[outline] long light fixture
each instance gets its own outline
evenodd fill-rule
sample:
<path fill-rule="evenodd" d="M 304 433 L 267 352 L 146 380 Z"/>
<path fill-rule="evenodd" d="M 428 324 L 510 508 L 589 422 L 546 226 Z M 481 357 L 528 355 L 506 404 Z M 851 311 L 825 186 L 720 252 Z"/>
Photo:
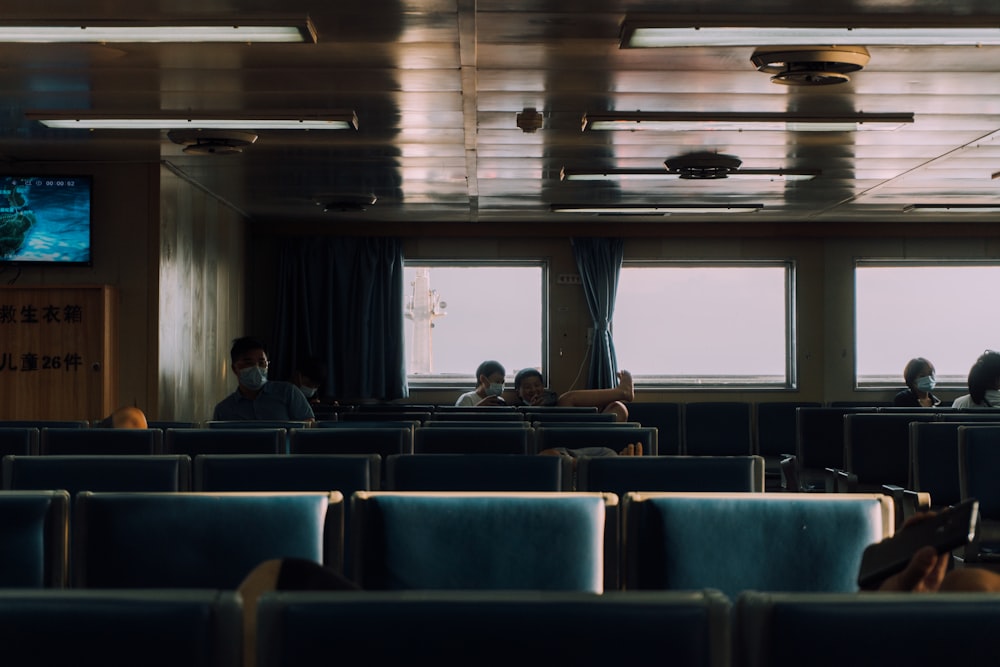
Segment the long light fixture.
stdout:
<path fill-rule="evenodd" d="M 309 17 L 283 18 L 271 17 L 258 19 L 241 17 L 237 19 L 201 20 L 149 20 L 145 19 L 104 21 L 100 20 L 83 20 L 68 22 L 25 22 L 7 21 L 0 25 L 0 42 L 27 43 L 154 43 L 159 42 L 182 43 L 217 42 L 257 43 L 262 42 L 304 42 L 315 43 L 317 39 L 315 28 Z"/>
<path fill-rule="evenodd" d="M 1000 28 L 980 25 L 940 25 L 949 22 L 947 17 L 938 18 L 938 25 L 899 25 L 907 19 L 902 16 L 882 16 L 836 17 L 835 22 L 818 20 L 782 21 L 782 26 L 762 25 L 762 16 L 738 16 L 715 20 L 702 16 L 642 15 L 629 17 L 623 21 L 620 32 L 620 48 L 646 48 L 716 46 L 725 47 L 736 46 L 824 44 L 855 46 L 899 45 L 906 46 L 969 46 L 1000 45 Z"/>
<path fill-rule="evenodd" d="M 755 204 L 731 205 L 694 204 L 686 205 L 682 204 L 657 206 L 641 205 L 595 206 L 573 205 L 552 205 L 550 210 L 555 213 L 563 213 L 587 215 L 645 215 L 666 216 L 676 214 L 740 213 L 748 213 L 755 212 L 763 208 L 763 204 Z"/>
<path fill-rule="evenodd" d="M 765 112 L 676 112 L 610 111 L 606 112 L 586 112 L 582 119 L 582 131 L 622 130 L 681 131 L 805 131 L 834 132 L 876 130 L 897 130 L 905 124 L 915 122 L 913 113 L 859 113 L 840 115 L 810 115 L 797 113 Z"/>
<path fill-rule="evenodd" d="M 355 111 L 329 111 L 322 114 L 250 113 L 228 114 L 217 113 L 163 112 L 156 114 L 106 114 L 87 111 L 45 112 L 29 112 L 25 114 L 27 118 L 37 121 L 50 128 L 95 130 L 102 129 L 122 130 L 135 129 L 221 129 L 244 130 L 335 130 L 358 129 L 358 120 Z"/>
<path fill-rule="evenodd" d="M 560 180 L 566 181 L 631 180 L 651 180 L 655 181 L 672 180 L 680 180 L 683 175 L 663 169 L 611 168 L 602 170 L 598 169 L 570 169 L 563 167 L 560 172 Z M 726 176 L 743 180 L 789 181 L 805 181 L 814 179 L 821 174 L 821 170 L 751 169 L 740 169 Z"/>
<path fill-rule="evenodd" d="M 972 213 L 1000 212 L 1000 204 L 993 205 L 989 204 L 965 203 L 939 204 L 919 203 L 905 206 L 902 211 L 907 212 L 922 211 L 937 212 Z"/>

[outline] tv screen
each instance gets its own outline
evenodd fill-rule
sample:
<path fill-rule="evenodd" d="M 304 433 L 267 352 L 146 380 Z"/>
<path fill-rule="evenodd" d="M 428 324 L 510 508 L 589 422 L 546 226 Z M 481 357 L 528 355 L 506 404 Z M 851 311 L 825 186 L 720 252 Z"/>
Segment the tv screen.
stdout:
<path fill-rule="evenodd" d="M 48 264 L 91 265 L 91 210 L 92 180 L 90 176 L 0 176 L 0 262 L 20 264 Z"/>

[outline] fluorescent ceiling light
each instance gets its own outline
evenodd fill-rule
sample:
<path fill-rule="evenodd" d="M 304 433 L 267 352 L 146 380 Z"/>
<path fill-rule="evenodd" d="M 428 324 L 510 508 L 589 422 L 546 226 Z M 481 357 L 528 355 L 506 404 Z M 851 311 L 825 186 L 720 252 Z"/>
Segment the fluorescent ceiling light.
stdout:
<path fill-rule="evenodd" d="M 812 44 L 855 46 L 969 46 L 1000 45 L 1000 28 L 977 26 L 940 27 L 926 26 L 901 27 L 897 25 L 876 26 L 842 25 L 856 22 L 848 18 L 840 18 L 841 26 L 763 26 L 750 24 L 761 21 L 760 17 L 748 17 L 745 23 L 737 19 L 728 22 L 740 25 L 710 26 L 703 18 L 637 17 L 623 22 L 620 34 L 620 48 L 688 47 L 701 46 L 778 46 Z M 874 17 L 860 17 L 857 22 L 877 23 Z M 887 17 L 885 21 L 903 21 L 905 17 Z"/>
<path fill-rule="evenodd" d="M 674 214 L 743 213 L 754 212 L 763 208 L 763 204 L 727 205 L 693 205 L 670 205 L 658 206 L 636 205 L 601 206 L 561 205 L 552 205 L 551 212 L 597 215 L 655 215 L 664 216 Z"/>
<path fill-rule="evenodd" d="M 792 113 L 746 112 L 720 112 L 708 113 L 686 112 L 611 112 L 586 112 L 582 119 L 582 131 L 617 130 L 690 131 L 810 131 L 833 132 L 879 130 L 894 130 L 914 121 L 913 113 L 858 113 L 840 116 L 823 116 Z"/>
<path fill-rule="evenodd" d="M 220 42 L 254 43 L 265 42 L 316 42 L 316 33 L 310 18 L 256 20 L 252 19 L 211 20 L 207 21 L 139 20 L 59 22 L 55 24 L 29 23 L 14 25 L 8 22 L 0 27 L 0 42 L 29 43 L 112 43 L 175 42 L 179 43 Z"/>
<path fill-rule="evenodd" d="M 981 204 L 969 203 L 954 203 L 952 204 L 912 204 L 904 207 L 903 212 L 923 211 L 940 212 L 976 212 L 980 213 L 989 212 L 1000 212 L 1000 205 Z"/>
<path fill-rule="evenodd" d="M 358 128 L 357 115 L 352 111 L 336 111 L 323 114 L 288 114 L 268 113 L 239 115 L 209 114 L 203 113 L 191 114 L 164 112 L 160 114 L 102 114 L 89 112 L 28 112 L 25 117 L 37 121 L 50 128 L 95 130 L 100 129 L 161 129 L 165 130 L 178 129 L 296 130 L 341 130 Z"/>
<path fill-rule="evenodd" d="M 611 168 L 605 170 L 583 169 L 568 169 L 564 167 L 560 172 L 560 180 L 568 181 L 627 180 L 681 180 L 681 174 L 661 169 L 645 169 Z M 746 169 L 739 169 L 726 176 L 738 180 L 799 181 L 812 180 L 820 174 L 820 170 Z M 717 179 L 700 179 L 714 181 L 725 180 L 717 177 Z M 684 179 L 689 181 L 698 179 Z"/>

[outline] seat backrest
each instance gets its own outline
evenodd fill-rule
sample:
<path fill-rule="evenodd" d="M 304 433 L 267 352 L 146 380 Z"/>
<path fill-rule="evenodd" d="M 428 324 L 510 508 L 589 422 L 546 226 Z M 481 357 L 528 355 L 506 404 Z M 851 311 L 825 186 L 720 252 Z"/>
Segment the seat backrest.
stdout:
<path fill-rule="evenodd" d="M 434 419 L 430 419 L 419 426 L 422 428 L 454 428 L 487 427 L 491 428 L 501 425 L 507 427 L 513 427 L 518 426 L 524 428 L 530 428 L 533 426 L 532 422 L 525 420 L 500 420 L 496 419 L 490 420 L 462 419 L 463 420 L 451 419 L 440 420 Z"/>
<path fill-rule="evenodd" d="M 581 413 L 553 412 L 549 413 L 543 412 L 535 412 L 530 414 L 526 414 L 525 418 L 537 424 L 556 423 L 597 423 L 601 424 L 616 423 L 616 415 L 612 413 L 599 412 Z"/>
<path fill-rule="evenodd" d="M 166 429 L 164 436 L 164 453 L 194 457 L 205 454 L 287 454 L 288 432 L 283 428 L 262 428 L 207 428 L 185 429 Z"/>
<path fill-rule="evenodd" d="M 90 428 L 90 422 L 86 420 L 0 420 L 0 427 L 24 427 L 41 429 L 46 428 Z"/>
<path fill-rule="evenodd" d="M 81 491 L 145 491 L 174 492 L 191 490 L 191 462 L 189 457 L 182 455 L 81 455 L 77 456 L 6 456 L 3 460 L 3 489 L 65 489 L 72 496 Z"/>
<path fill-rule="evenodd" d="M 0 426 L 0 455 L 38 455 L 39 428 L 35 427 L 6 427 Z"/>
<path fill-rule="evenodd" d="M 518 663 L 591 666 L 619 664 L 622 660 L 622 637 L 613 628 L 628 627 L 627 652 L 636 656 L 669 656 L 669 664 L 691 667 L 724 667 L 729 665 L 729 601 L 716 592 L 609 592 L 602 595 L 566 592 L 424 591 L 418 596 L 404 592 L 370 591 L 326 593 L 268 593 L 261 597 L 258 613 L 257 667 L 312 667 L 316 657 L 330 653 L 330 628 L 338 628 L 336 650 L 340 656 L 364 657 L 364 661 L 373 665 L 428 664 L 513 665 Z"/>
<path fill-rule="evenodd" d="M 426 422 L 437 421 L 484 421 L 521 422 L 525 421 L 525 416 L 520 412 L 513 410 L 494 410 L 470 408 L 464 408 L 459 410 L 445 411 L 435 411 Z"/>
<path fill-rule="evenodd" d="M 227 430 L 236 429 L 279 429 L 308 428 L 312 422 L 292 420 L 211 420 L 203 422 L 202 427 L 213 429 L 223 429 Z"/>
<path fill-rule="evenodd" d="M 340 491 L 347 499 L 356 490 L 379 490 L 381 457 L 376 454 L 341 455 L 325 454 L 263 455 L 200 455 L 194 459 L 193 490 L 197 492 L 301 491 L 321 492 L 335 490 Z"/>
<path fill-rule="evenodd" d="M 638 422 L 645 427 L 653 427 L 657 429 L 657 452 L 661 455 L 678 455 L 682 453 L 682 437 L 681 424 L 682 404 L 677 402 L 655 402 L 633 401 L 625 404 L 629 413 L 628 417 L 630 421 Z"/>
<path fill-rule="evenodd" d="M 796 667 L 800 665 L 902 664 L 923 665 L 968 664 L 1000 664 L 1000 646 L 995 637 L 996 618 L 1000 612 L 1000 597 L 993 595 L 971 595 L 967 593 L 937 593 L 932 595 L 880 593 L 848 594 L 746 592 L 736 600 L 733 626 L 734 663 L 749 667 Z"/>
<path fill-rule="evenodd" d="M 603 591 L 604 581 L 606 505 L 617 503 L 617 497 L 598 494 L 559 493 L 463 492 L 359 492 L 351 499 L 351 514 L 354 578 L 365 589 L 494 589 Z"/>
<path fill-rule="evenodd" d="M 359 421 L 405 421 L 421 423 L 431 418 L 431 412 L 427 411 L 410 411 L 402 410 L 400 411 L 382 411 L 341 413 L 338 417 L 338 421 L 347 423 Z"/>
<path fill-rule="evenodd" d="M 756 452 L 762 456 L 769 457 L 776 457 L 786 454 L 796 454 L 796 409 L 800 407 L 821 407 L 820 402 L 794 401 L 783 401 L 781 402 L 760 402 L 756 404 Z"/>
<path fill-rule="evenodd" d="M 573 485 L 572 460 L 566 457 L 532 456 L 495 454 L 414 454 L 390 456 L 386 460 L 386 490 L 395 491 L 571 491 Z"/>
<path fill-rule="evenodd" d="M 932 507 L 943 507 L 957 503 L 961 500 L 959 478 L 958 453 L 958 430 L 963 422 L 912 422 L 909 426 L 910 461 L 913 478 L 912 490 L 930 493 Z"/>
<path fill-rule="evenodd" d="M 68 570 L 69 493 L 61 490 L 39 491 L 0 491 L 0 588 L 58 588 L 66 585 Z"/>
<path fill-rule="evenodd" d="M 324 493 L 102 493 L 82 492 L 77 496 L 73 522 L 73 586 L 85 588 L 235 588 L 252 569 L 265 560 L 288 557 L 324 562 L 327 557 L 338 566 L 342 554 L 326 552 L 342 546 L 342 540 L 327 523 L 343 506 L 340 492 Z"/>
<path fill-rule="evenodd" d="M 753 453 L 752 411 L 750 402 L 734 401 L 725 402 L 694 402 L 685 404 L 683 412 L 683 434 L 684 444 L 683 453 L 689 455 L 738 455 L 747 456 Z"/>
<path fill-rule="evenodd" d="M 919 412 L 856 414 L 844 415 L 844 468 L 856 476 L 859 488 L 875 490 L 886 484 L 912 489 L 912 479 L 909 452 L 909 426 L 911 422 L 931 422 L 935 416 L 933 412 Z"/>
<path fill-rule="evenodd" d="M 1000 521 L 1000 486 L 997 482 L 1000 477 L 1000 426 L 961 425 L 958 430 L 958 457 L 960 492 L 962 499 L 973 498 L 979 500 L 979 512 L 982 519 L 993 522 Z"/>
<path fill-rule="evenodd" d="M 617 426 L 596 424 L 583 426 L 560 425 L 555 422 L 535 430 L 535 443 L 536 451 L 562 447 L 573 449 L 592 447 L 605 447 L 618 452 L 628 444 L 642 443 L 644 455 L 658 455 L 658 432 L 656 428 L 647 426 L 628 428 Z"/>
<path fill-rule="evenodd" d="M 418 428 L 414 431 L 413 454 L 461 454 L 465 453 L 518 454 L 522 455 L 531 453 L 534 442 L 534 429 L 519 426 L 492 425 L 483 427 L 472 426 L 465 428 Z"/>
<path fill-rule="evenodd" d="M 42 665 L 101 665 L 107 667 L 127 667 L 139 664 L 151 667 L 239 667 L 242 630 L 241 605 L 235 593 L 215 590 L 190 590 L 100 591 L 67 589 L 43 591 L 0 591 L 0 643 L 3 647 L 3 664 L 8 667 L 30 667 Z"/>
<path fill-rule="evenodd" d="M 687 589 L 716 588 L 733 599 L 743 590 L 857 592 L 857 575 L 864 548 L 892 534 L 895 517 L 891 498 L 876 494 L 732 494 L 700 493 L 629 493 L 624 504 L 626 589 Z"/>
<path fill-rule="evenodd" d="M 294 429 L 290 432 L 289 443 L 290 454 L 376 454 L 384 458 L 394 454 L 408 454 L 413 452 L 413 438 L 414 430 L 412 426 L 404 426 L 387 424 L 367 426 L 300 429 Z"/>
<path fill-rule="evenodd" d="M 667 491 L 764 492 L 764 462 L 760 456 L 644 456 L 640 457 L 618 456 L 614 457 L 581 457 L 578 462 L 577 479 L 577 490 L 614 493 L 620 497 L 631 491 Z"/>
<path fill-rule="evenodd" d="M 151 455 L 160 453 L 163 434 L 160 429 L 68 428 L 41 428 L 39 440 L 39 453 L 43 455 Z"/>
<path fill-rule="evenodd" d="M 829 468 L 844 469 L 844 415 L 859 413 L 876 413 L 876 407 L 801 407 L 796 409 L 796 457 L 799 470 L 822 470 Z"/>

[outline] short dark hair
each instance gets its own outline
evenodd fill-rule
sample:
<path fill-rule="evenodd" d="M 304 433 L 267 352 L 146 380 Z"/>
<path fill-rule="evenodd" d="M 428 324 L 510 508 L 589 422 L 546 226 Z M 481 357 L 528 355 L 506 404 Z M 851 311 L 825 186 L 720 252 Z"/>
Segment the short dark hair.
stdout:
<path fill-rule="evenodd" d="M 295 370 L 301 375 L 319 384 L 323 384 L 326 380 L 327 374 L 327 365 L 322 359 L 316 356 L 308 356 L 301 359 L 296 366 Z"/>
<path fill-rule="evenodd" d="M 476 370 L 476 381 L 478 384 L 479 377 L 484 376 L 488 377 L 496 373 L 502 373 L 505 377 L 506 373 L 504 366 L 497 361 L 493 360 L 489 360 L 481 363 Z"/>
<path fill-rule="evenodd" d="M 514 382 L 514 388 L 515 392 L 519 390 L 521 383 L 526 379 L 532 377 L 537 377 L 542 383 L 544 386 L 544 378 L 539 370 L 532 368 L 526 368 L 521 370 L 515 375 Z"/>
<path fill-rule="evenodd" d="M 910 360 L 904 369 L 904 381 L 908 388 L 915 389 L 916 381 L 925 367 L 933 374 L 935 370 L 933 364 L 923 357 L 918 357 Z"/>
<path fill-rule="evenodd" d="M 260 349 L 267 353 L 266 347 L 262 340 L 249 336 L 233 339 L 231 351 L 231 361 L 235 364 L 238 358 L 250 351 Z"/>
<path fill-rule="evenodd" d="M 968 386 L 970 395 L 974 403 L 980 404 L 984 401 L 986 390 L 997 389 L 1000 382 L 1000 352 L 986 350 L 977 360 L 970 370 L 968 378 Z"/>

